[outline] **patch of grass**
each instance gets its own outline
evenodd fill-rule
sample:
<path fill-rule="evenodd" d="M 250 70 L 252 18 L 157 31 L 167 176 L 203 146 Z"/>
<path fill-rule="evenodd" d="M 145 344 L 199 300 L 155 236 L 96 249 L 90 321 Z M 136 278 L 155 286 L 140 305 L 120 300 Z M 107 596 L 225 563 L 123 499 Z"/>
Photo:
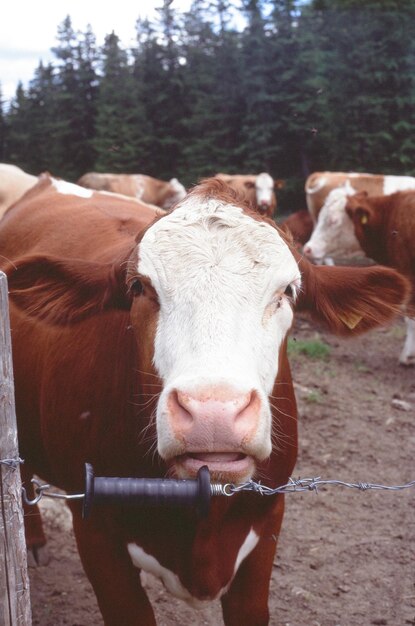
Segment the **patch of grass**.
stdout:
<path fill-rule="evenodd" d="M 288 343 L 288 354 L 292 356 L 300 355 L 301 354 L 315 360 L 324 360 L 330 355 L 330 346 L 323 341 L 318 337 L 314 339 L 304 340 L 296 340 L 292 338 L 289 338 Z"/>
<path fill-rule="evenodd" d="M 317 403 L 321 402 L 322 398 L 322 395 L 317 391 L 312 391 L 305 397 L 305 401 L 311 404 L 312 403 Z"/>

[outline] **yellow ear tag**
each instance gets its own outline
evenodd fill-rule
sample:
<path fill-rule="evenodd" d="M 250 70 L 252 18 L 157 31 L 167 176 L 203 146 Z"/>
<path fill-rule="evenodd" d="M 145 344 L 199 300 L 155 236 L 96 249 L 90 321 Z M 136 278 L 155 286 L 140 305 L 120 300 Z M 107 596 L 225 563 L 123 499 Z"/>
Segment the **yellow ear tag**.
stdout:
<path fill-rule="evenodd" d="M 352 313 L 348 313 L 350 314 L 339 314 L 339 318 L 349 329 L 353 330 L 360 322 L 363 319 L 362 316 Z"/>
<path fill-rule="evenodd" d="M 362 215 L 361 220 L 360 220 L 363 225 L 367 223 L 368 222 L 368 218 L 367 215 Z"/>

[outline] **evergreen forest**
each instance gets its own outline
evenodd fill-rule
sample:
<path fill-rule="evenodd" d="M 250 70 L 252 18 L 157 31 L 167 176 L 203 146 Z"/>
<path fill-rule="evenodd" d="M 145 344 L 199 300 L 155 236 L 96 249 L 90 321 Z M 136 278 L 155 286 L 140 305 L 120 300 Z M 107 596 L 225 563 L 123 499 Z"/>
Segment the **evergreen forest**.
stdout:
<path fill-rule="evenodd" d="M 87 171 L 141 173 L 165 179 L 175 176 L 187 186 L 217 172 L 246 173 L 266 171 L 287 182 L 279 200 L 283 213 L 303 208 L 302 191 L 306 175 L 317 170 L 336 170 L 415 175 L 415 0 L 194 0 L 188 12 L 178 12 L 171 0 L 161 0 L 155 21 L 137 19 L 135 47 L 125 49 L 114 31 L 108 34 L 102 47 L 97 46 L 92 24 L 83 32 L 77 31 L 69 15 L 58 27 L 53 63 L 39 64 L 27 88 L 20 83 L 8 107 L 0 96 L 0 161 L 13 163 L 34 175 L 46 170 L 72 182 Z"/>

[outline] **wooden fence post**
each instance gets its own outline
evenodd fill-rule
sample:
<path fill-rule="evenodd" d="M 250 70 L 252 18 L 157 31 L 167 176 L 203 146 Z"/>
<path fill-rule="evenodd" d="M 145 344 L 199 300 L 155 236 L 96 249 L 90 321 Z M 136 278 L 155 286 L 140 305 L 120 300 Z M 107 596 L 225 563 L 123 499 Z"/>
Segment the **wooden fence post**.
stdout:
<path fill-rule="evenodd" d="M 22 508 L 21 503 L 21 484 L 14 395 L 14 388 L 10 331 L 7 280 L 5 274 L 0 271 L 0 626 L 31 626 L 30 594 Z"/>

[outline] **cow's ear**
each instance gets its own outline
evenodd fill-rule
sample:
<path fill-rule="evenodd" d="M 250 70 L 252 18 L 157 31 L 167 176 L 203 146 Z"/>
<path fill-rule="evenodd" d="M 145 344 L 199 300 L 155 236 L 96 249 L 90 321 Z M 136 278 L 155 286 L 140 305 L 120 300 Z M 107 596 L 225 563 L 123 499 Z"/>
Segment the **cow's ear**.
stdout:
<path fill-rule="evenodd" d="M 354 212 L 354 219 L 357 221 L 364 227 L 370 223 L 371 219 L 371 212 L 366 208 L 362 206 L 358 206 Z"/>
<path fill-rule="evenodd" d="M 362 203 L 364 198 L 353 197 L 348 200 L 345 208 L 346 212 L 353 222 L 360 224 L 364 227 L 371 222 L 371 213 L 370 208 Z M 363 194 L 359 194 L 360 197 Z"/>
<path fill-rule="evenodd" d="M 125 282 L 125 264 L 101 264 L 81 260 L 63 259 L 47 256 L 37 255 L 23 258 L 3 269 L 8 277 L 9 295 L 12 302 L 28 316 L 59 325 L 76 322 L 101 312 L 113 309 L 126 310 L 130 308 L 131 298 L 128 294 Z"/>
<path fill-rule="evenodd" d="M 274 179 L 274 187 L 276 190 L 283 189 L 285 186 L 285 180 L 281 179 Z"/>
<path fill-rule="evenodd" d="M 410 292 L 410 282 L 395 270 L 381 266 L 371 267 L 348 267 L 316 266 L 303 259 L 299 263 L 302 274 L 302 289 L 295 309 L 309 311 L 313 318 L 321 322 L 332 332 L 339 335 L 347 335 L 358 334 L 387 323 L 401 312 L 401 307 L 408 300 Z"/>

